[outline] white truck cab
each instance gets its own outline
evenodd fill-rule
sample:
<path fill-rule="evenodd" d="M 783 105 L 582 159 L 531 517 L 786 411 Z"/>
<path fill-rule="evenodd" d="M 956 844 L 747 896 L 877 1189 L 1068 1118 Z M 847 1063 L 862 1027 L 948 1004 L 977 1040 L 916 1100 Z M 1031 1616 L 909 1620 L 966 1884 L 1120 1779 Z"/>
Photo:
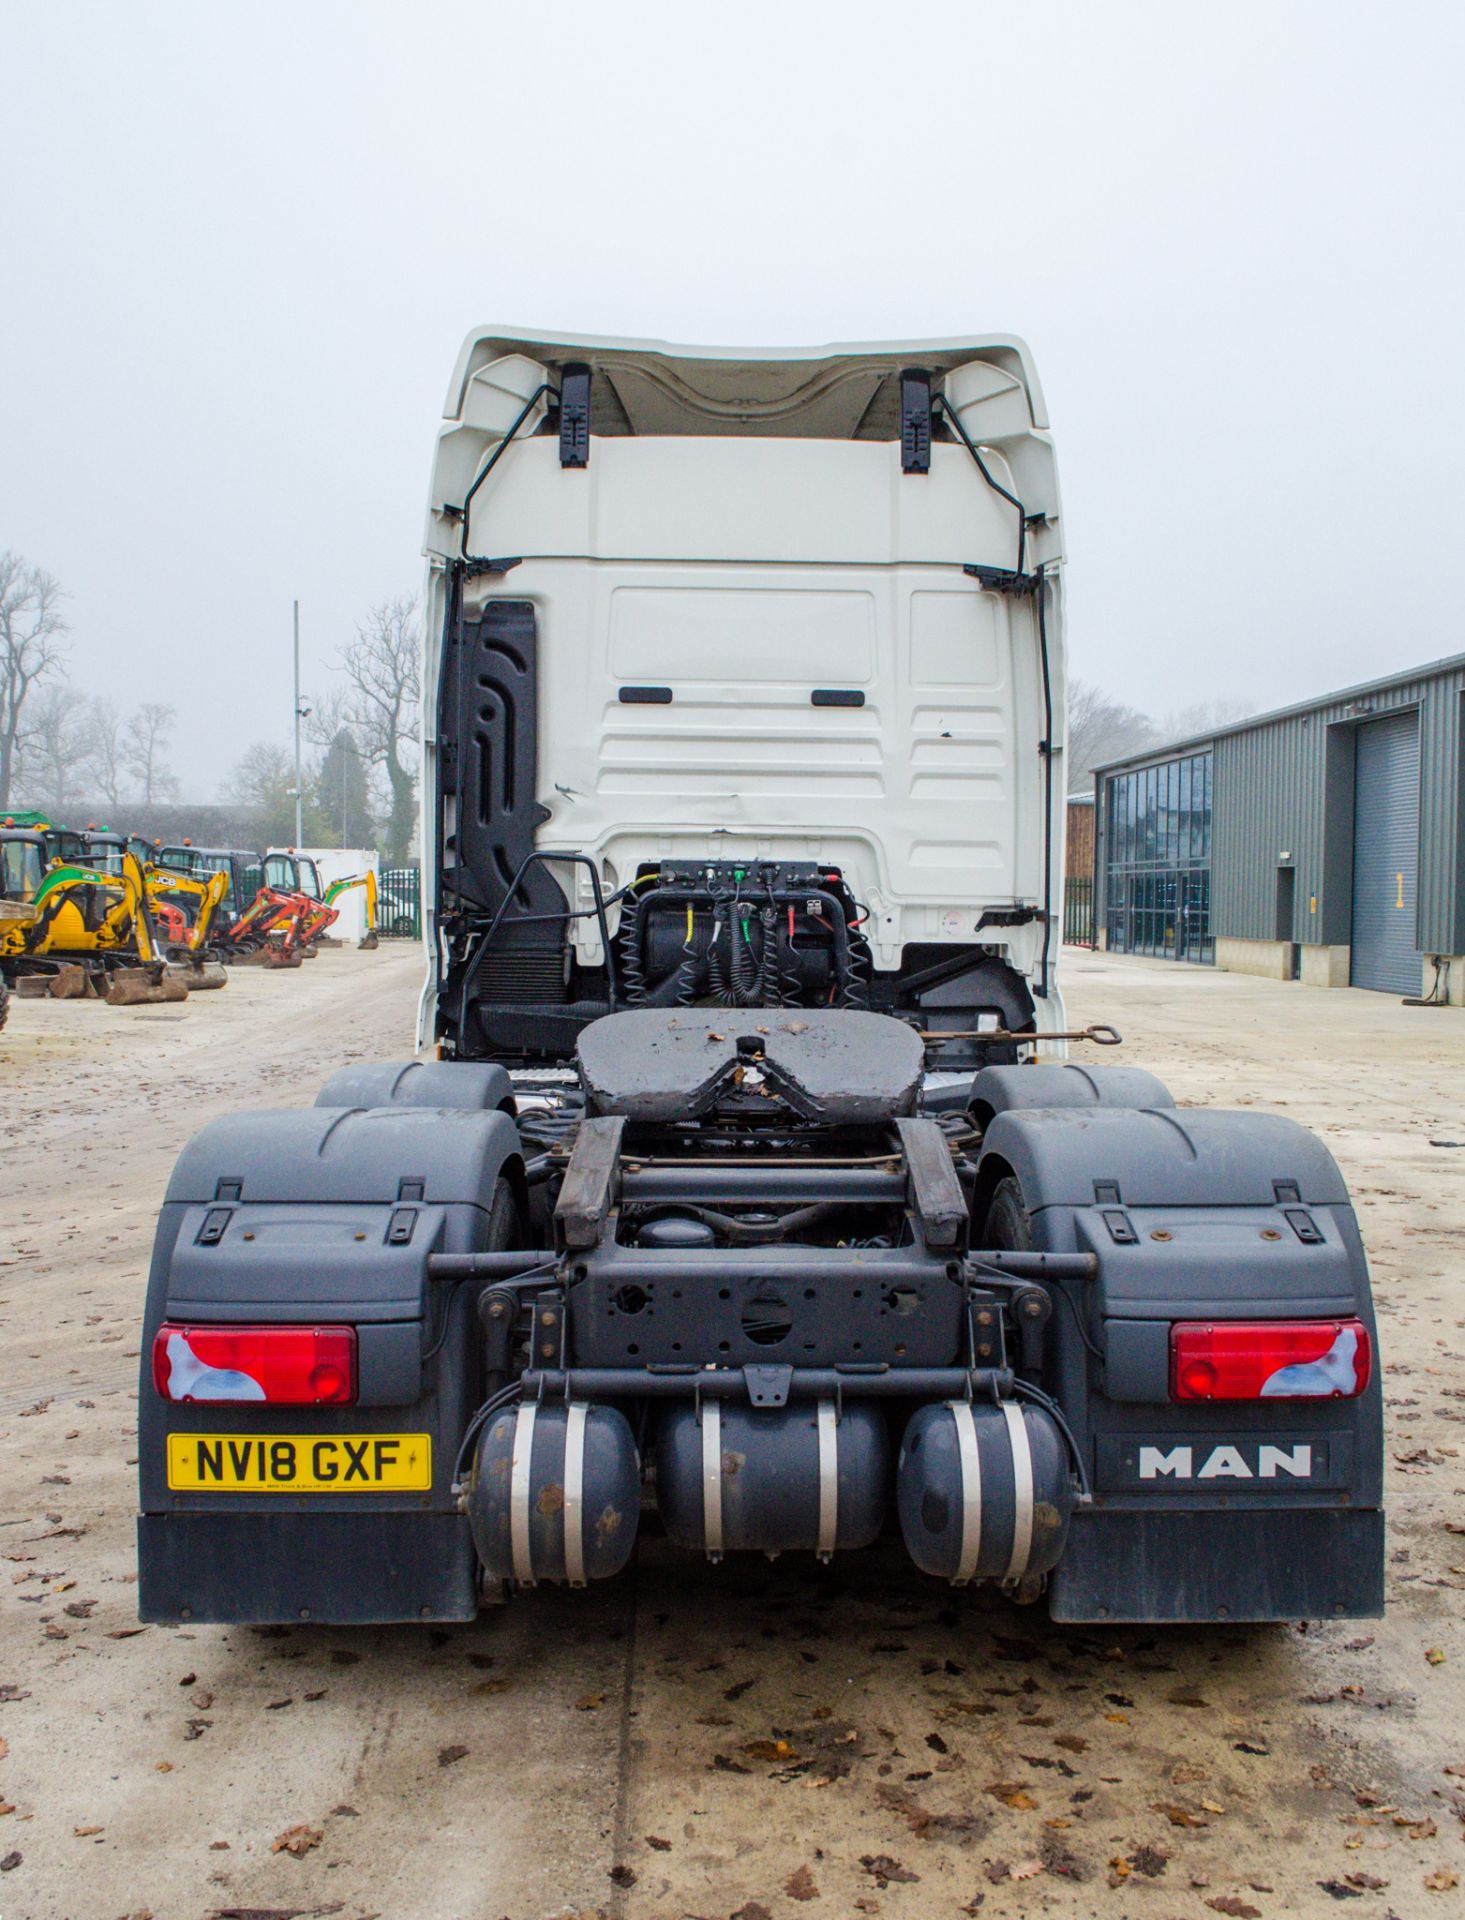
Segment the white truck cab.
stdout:
<path fill-rule="evenodd" d="M 1062 531 L 1054 456 L 1039 382 L 1026 346 L 1007 335 L 800 349 L 723 349 L 479 329 L 467 336 L 453 373 L 434 462 L 428 523 L 424 891 L 431 972 L 422 1037 L 454 1055 L 539 1058 L 559 1052 L 585 1017 L 663 990 L 692 945 L 712 940 L 714 916 L 681 899 L 696 872 L 744 891 L 722 926 L 726 963 L 680 985 L 700 998 L 740 959 L 744 904 L 765 913 L 772 879 L 774 930 L 748 920 L 751 945 L 775 939 L 761 992 L 793 991 L 794 956 L 824 941 L 821 918 L 787 910 L 806 874 L 838 875 L 867 984 L 856 1001 L 956 1031 L 977 1021 L 1040 1033 L 1063 1027 L 1054 977 L 1062 855 L 1064 663 Z M 636 901 L 651 949 L 617 958 Z M 677 905 L 657 914 L 658 873 L 677 878 Z M 810 966 L 800 997 L 827 1000 L 829 983 Z M 958 1042 L 939 1065 L 971 1063 Z"/>

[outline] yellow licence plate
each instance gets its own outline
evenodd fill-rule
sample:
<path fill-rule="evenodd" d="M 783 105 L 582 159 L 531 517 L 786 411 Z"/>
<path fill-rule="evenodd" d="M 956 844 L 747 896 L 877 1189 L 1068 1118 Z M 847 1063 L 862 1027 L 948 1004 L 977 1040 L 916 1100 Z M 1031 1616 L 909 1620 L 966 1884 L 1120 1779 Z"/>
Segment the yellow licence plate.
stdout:
<path fill-rule="evenodd" d="M 166 1479 L 171 1490 L 192 1492 L 303 1493 L 429 1491 L 432 1484 L 431 1435 L 374 1433 L 362 1435 L 311 1435 L 169 1434 Z"/>

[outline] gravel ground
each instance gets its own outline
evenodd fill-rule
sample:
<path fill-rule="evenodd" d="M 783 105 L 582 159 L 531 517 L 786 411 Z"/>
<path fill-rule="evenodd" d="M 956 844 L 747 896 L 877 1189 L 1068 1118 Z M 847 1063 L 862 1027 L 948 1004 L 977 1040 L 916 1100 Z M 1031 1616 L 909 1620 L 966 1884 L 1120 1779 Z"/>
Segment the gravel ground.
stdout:
<path fill-rule="evenodd" d="M 1322 1132 L 1350 1179 L 1373 1263 L 1387 1375 L 1390 1540 L 1388 1619 L 1250 1629 L 1058 1629 L 1036 1610 L 933 1586 L 888 1553 L 822 1570 L 790 1561 L 710 1568 L 649 1541 L 626 1578 L 582 1595 L 542 1592 L 453 1630 L 139 1629 L 134 1617 L 133 1444 L 137 1335 L 153 1216 L 177 1148 L 204 1119 L 238 1106 L 304 1105 L 333 1065 L 409 1051 L 417 953 L 389 946 L 373 956 L 333 950 L 294 974 L 237 973 L 226 992 L 155 1010 L 16 1001 L 0 1044 L 6 1177 L 0 1214 L 0 1916 L 7 1920 L 381 1915 L 386 1920 L 533 1920 L 569 1913 L 644 1920 L 1048 1915 L 1173 1920 L 1347 1912 L 1402 1920 L 1461 1912 L 1465 1862 L 1465 1472 L 1465 1293 L 1459 1271 L 1465 1171 L 1465 1142 L 1465 1016 L 1164 965 L 1066 954 L 1066 988 L 1074 1020 L 1112 1019 L 1129 1037 L 1122 1059 L 1158 1069 L 1183 1101 L 1282 1109 Z"/>

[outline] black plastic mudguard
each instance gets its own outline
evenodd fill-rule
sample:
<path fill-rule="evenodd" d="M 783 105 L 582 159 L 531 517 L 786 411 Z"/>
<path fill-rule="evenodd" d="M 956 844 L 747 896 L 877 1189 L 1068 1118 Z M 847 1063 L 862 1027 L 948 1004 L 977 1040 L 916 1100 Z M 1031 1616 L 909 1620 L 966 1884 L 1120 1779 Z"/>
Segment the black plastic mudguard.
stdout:
<path fill-rule="evenodd" d="M 498 1180 L 520 1163 L 520 1142 L 512 1120 L 500 1111 L 447 1111 L 406 1106 L 371 1110 L 332 1108 L 232 1116 L 213 1124 L 184 1148 L 159 1219 L 148 1290 L 139 1399 L 139 1611 L 143 1620 L 383 1622 L 470 1618 L 476 1608 L 476 1564 L 468 1528 L 451 1493 L 455 1455 L 479 1392 L 474 1283 L 438 1281 L 428 1271 L 431 1254 L 484 1249 Z M 153 1336 L 164 1319 L 177 1323 L 345 1324 L 356 1328 L 359 1384 L 356 1402 L 344 1408 L 176 1404 L 159 1396 L 150 1370 Z M 414 1492 L 197 1492 L 169 1487 L 168 1436 L 229 1436 L 244 1440 L 414 1437 L 431 1456 L 430 1486 Z"/>
<path fill-rule="evenodd" d="M 1051 1581 L 1051 1611 L 1065 1620 L 1259 1620 L 1381 1613 L 1383 1586 L 1382 1427 L 1379 1354 L 1365 1255 L 1342 1176 L 1323 1143 L 1285 1116 L 1192 1109 L 1086 1108 L 999 1112 L 987 1130 L 978 1169 L 978 1205 L 1004 1177 L 1017 1177 L 1036 1249 L 1095 1255 L 1098 1274 L 1092 1280 L 1056 1282 L 1043 1383 L 1058 1400 L 1076 1436 L 1093 1489 L 1093 1502 L 1077 1511 L 1068 1547 Z M 1173 1401 L 1169 1375 L 1171 1328 L 1177 1321 L 1361 1320 L 1372 1344 L 1372 1378 L 1361 1396 L 1224 1402 Z"/>

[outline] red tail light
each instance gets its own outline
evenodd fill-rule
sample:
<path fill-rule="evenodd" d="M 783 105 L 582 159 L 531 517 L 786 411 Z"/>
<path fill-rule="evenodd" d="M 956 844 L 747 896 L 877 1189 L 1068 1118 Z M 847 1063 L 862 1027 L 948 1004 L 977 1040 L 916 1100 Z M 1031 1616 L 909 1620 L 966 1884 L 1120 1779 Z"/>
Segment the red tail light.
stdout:
<path fill-rule="evenodd" d="M 199 1404 L 348 1405 L 356 1399 L 356 1333 L 352 1327 L 225 1325 L 193 1326 L 164 1324 L 155 1335 L 152 1352 L 153 1378 L 158 1393 L 164 1400 Z"/>
<path fill-rule="evenodd" d="M 1356 1319 L 1339 1320 L 1238 1323 L 1178 1323 L 1171 1330 L 1171 1397 L 1175 1400 L 1240 1400 L 1356 1397 L 1365 1390 L 1371 1374 L 1371 1345 L 1368 1330 Z"/>

